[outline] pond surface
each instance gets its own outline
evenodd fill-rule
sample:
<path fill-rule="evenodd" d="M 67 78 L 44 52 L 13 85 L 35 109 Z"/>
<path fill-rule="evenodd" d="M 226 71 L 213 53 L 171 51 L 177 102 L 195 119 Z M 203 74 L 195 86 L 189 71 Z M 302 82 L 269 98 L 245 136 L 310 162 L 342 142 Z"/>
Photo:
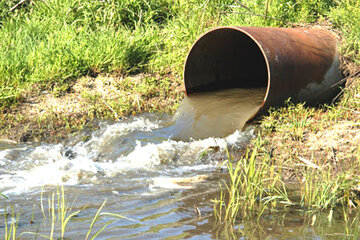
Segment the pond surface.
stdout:
<path fill-rule="evenodd" d="M 305 239 L 322 239 L 355 236 L 348 233 L 344 235 L 344 222 L 334 220 L 328 224 L 323 224 L 327 216 L 315 216 L 299 211 L 286 211 L 267 213 L 258 221 L 240 221 L 232 228 L 224 226 L 215 226 L 212 199 L 219 198 L 221 181 L 227 178 L 226 170 L 221 164 L 226 158 L 225 149 L 235 152 L 244 147 L 254 136 L 254 127 L 248 127 L 240 131 L 248 118 L 257 111 L 262 101 L 264 90 L 236 92 L 232 90 L 214 94 L 204 93 L 205 98 L 197 97 L 185 99 L 175 118 L 150 114 L 135 117 L 112 123 L 102 123 L 97 131 L 84 133 L 74 136 L 59 144 L 28 144 L 12 145 L 0 143 L 0 190 L 8 199 L 0 196 L 0 238 L 5 234 L 5 215 L 12 212 L 10 205 L 18 216 L 18 234 L 25 232 L 35 232 L 49 236 L 52 227 L 49 221 L 53 195 L 55 209 L 58 204 L 57 186 L 64 186 L 69 212 L 81 210 L 66 227 L 65 237 L 69 239 L 84 239 L 96 213 L 106 198 L 106 203 L 102 211 L 119 214 L 127 218 L 117 218 L 108 215 L 100 217 L 92 229 L 90 237 L 106 224 L 110 223 L 96 239 L 231 239 L 243 237 L 245 239 L 280 239 L 284 238 Z M 23 234 L 19 239 L 35 239 L 35 235 Z M 55 240 L 59 235 L 59 225 L 55 224 Z M 245 96 L 234 101 L 234 93 Z M 8 216 L 8 225 L 15 220 Z M 250 103 L 245 107 L 245 97 Z"/>

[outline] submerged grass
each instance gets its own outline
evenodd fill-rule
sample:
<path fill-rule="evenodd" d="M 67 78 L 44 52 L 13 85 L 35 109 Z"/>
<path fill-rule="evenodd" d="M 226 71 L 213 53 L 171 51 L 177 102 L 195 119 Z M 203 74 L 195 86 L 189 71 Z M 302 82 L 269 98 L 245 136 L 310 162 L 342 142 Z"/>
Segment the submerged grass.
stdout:
<path fill-rule="evenodd" d="M 43 216 L 43 224 L 50 227 L 48 233 L 39 230 L 39 226 L 38 225 L 36 231 L 28 231 L 18 232 L 19 215 L 15 211 L 13 206 L 11 206 L 11 215 L 5 212 L 4 215 L 4 223 L 5 229 L 4 236 L 4 240 L 17 239 L 27 235 L 34 236 L 36 240 L 39 237 L 52 240 L 55 239 L 66 239 L 66 226 L 83 211 L 83 209 L 77 210 L 73 210 L 73 207 L 69 203 L 63 186 L 58 186 L 55 192 L 51 192 L 47 198 L 47 206 L 44 200 L 44 188 L 42 189 L 40 199 L 40 210 Z M 136 221 L 119 214 L 107 212 L 103 212 L 106 202 L 106 198 L 94 216 L 84 239 L 86 240 L 91 239 L 91 240 L 96 239 L 99 234 L 104 231 L 106 227 L 114 221 L 114 219 L 119 218 L 125 219 L 129 221 Z M 102 227 L 98 228 L 94 234 L 91 233 L 95 231 L 95 224 L 103 216 L 110 217 L 110 220 L 102 221 L 103 225 Z M 11 217 L 11 221 L 9 224 L 9 215 Z M 7 209 L 5 205 L 4 207 L 5 211 Z"/>
<path fill-rule="evenodd" d="M 5 210 L 4 217 L 4 219 L 6 224 L 5 225 L 5 234 L 4 238 L 5 240 L 9 240 L 11 239 L 15 240 L 17 235 L 18 219 L 18 215 L 17 213 L 15 217 L 15 212 L 13 206 L 11 206 L 11 215 L 8 215 Z M 11 221 L 10 226 L 7 225 L 9 216 L 11 217 Z M 6 209 L 6 205 L 5 208 L 3 209 Z"/>
<path fill-rule="evenodd" d="M 237 218 L 245 219 L 252 218 L 259 218 L 266 209 L 273 207 L 278 203 L 289 205 L 291 204 L 279 175 L 268 163 L 271 158 L 265 157 L 262 158 L 262 162 L 257 162 L 256 157 L 259 153 L 256 145 L 249 154 L 249 152 L 242 158 L 235 163 L 232 157 L 228 156 L 229 160 L 227 164 L 230 180 L 224 183 L 226 189 L 221 191 L 220 199 L 215 199 L 214 211 L 216 219 L 220 222 L 235 222 Z"/>

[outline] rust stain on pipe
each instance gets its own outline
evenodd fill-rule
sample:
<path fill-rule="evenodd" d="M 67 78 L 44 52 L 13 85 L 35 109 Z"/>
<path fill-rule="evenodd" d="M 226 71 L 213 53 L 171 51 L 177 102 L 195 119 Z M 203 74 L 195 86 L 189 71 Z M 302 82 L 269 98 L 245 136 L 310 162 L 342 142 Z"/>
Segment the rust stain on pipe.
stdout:
<path fill-rule="evenodd" d="M 285 100 L 291 97 L 293 102 L 305 101 L 309 104 L 316 104 L 330 100 L 340 89 L 333 86 L 343 78 L 339 68 L 339 61 L 337 53 L 337 41 L 334 35 L 322 29 L 278 28 L 250 27 L 219 27 L 207 32 L 196 41 L 189 52 L 184 69 L 184 79 L 186 91 L 188 95 L 203 91 L 210 91 L 231 88 L 257 88 L 262 87 L 267 89 L 264 95 L 264 101 L 259 112 L 266 111 L 270 106 L 282 106 Z"/>

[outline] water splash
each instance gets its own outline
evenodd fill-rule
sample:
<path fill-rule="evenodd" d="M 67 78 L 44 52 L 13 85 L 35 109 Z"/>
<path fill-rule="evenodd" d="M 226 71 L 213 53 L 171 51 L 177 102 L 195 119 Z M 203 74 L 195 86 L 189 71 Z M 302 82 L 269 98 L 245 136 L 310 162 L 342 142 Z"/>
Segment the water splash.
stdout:
<path fill-rule="evenodd" d="M 101 123 L 99 130 L 95 131 L 84 141 L 74 138 L 59 144 L 22 145 L 0 150 L 0 192 L 9 193 L 19 193 L 31 190 L 33 188 L 38 189 L 45 185 L 80 185 L 95 184 L 102 181 L 109 181 L 117 177 L 121 177 L 132 171 L 146 171 L 159 173 L 168 171 L 172 169 L 177 175 L 180 171 L 187 172 L 194 171 L 194 167 L 199 169 L 203 167 L 215 167 L 218 161 L 215 155 L 207 153 L 222 152 L 227 148 L 245 145 L 254 135 L 251 128 L 242 132 L 239 131 L 252 114 L 258 110 L 263 98 L 264 90 L 243 90 L 233 89 L 215 93 L 205 93 L 186 98 L 174 118 L 174 124 L 169 127 L 167 118 L 162 119 L 153 115 L 146 115 L 125 120 L 112 124 Z"/>
<path fill-rule="evenodd" d="M 161 122 L 152 122 L 148 119 L 134 117 L 133 121 L 116 123 L 111 125 L 104 125 L 97 131 L 93 133 L 90 140 L 86 142 L 80 141 L 72 147 L 64 143 L 58 144 L 43 144 L 39 146 L 26 146 L 0 151 L 0 164 L 3 168 L 0 175 L 0 191 L 7 194 L 28 191 L 35 187 L 41 187 L 45 185 L 55 185 L 59 184 L 70 185 L 96 183 L 100 179 L 111 178 L 128 171 L 142 169 L 148 171 L 158 171 L 161 166 L 175 167 L 179 170 L 183 166 L 193 166 L 200 167 L 205 165 L 214 166 L 216 159 L 202 157 L 203 152 L 211 148 L 217 148 L 221 151 L 230 146 L 244 143 L 253 137 L 253 130 L 242 132 L 237 131 L 225 138 L 210 138 L 186 142 L 160 137 L 156 133 L 163 135 L 163 131 L 155 131 L 161 127 Z M 155 138 L 153 142 L 149 137 L 150 133 Z"/>

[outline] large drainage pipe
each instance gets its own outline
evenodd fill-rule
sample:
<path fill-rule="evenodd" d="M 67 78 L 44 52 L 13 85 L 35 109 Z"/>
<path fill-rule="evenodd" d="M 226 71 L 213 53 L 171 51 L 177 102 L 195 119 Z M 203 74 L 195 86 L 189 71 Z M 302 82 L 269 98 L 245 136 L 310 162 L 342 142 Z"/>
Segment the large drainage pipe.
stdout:
<path fill-rule="evenodd" d="M 337 41 L 334 35 L 324 30 L 318 29 L 276 28 L 248 27 L 219 27 L 207 32 L 196 41 L 188 54 L 184 69 L 184 78 L 186 93 L 189 97 L 196 92 L 213 91 L 231 88 L 265 88 L 264 100 L 258 113 L 264 112 L 272 106 L 282 106 L 285 100 L 291 97 L 292 102 L 305 101 L 309 104 L 316 104 L 328 101 L 338 93 L 339 87 L 335 85 L 343 78 L 339 68 L 339 61 L 337 53 Z"/>

